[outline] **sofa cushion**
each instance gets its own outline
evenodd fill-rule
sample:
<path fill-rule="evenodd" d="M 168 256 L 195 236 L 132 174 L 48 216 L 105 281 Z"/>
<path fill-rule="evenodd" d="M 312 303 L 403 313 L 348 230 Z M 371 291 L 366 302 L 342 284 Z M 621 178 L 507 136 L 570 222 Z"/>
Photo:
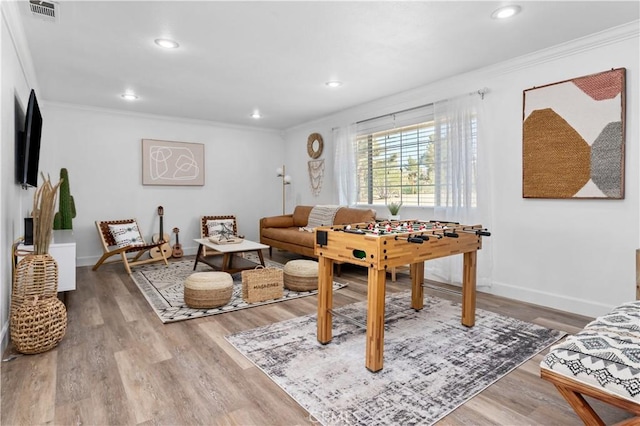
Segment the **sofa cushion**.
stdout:
<path fill-rule="evenodd" d="M 308 223 L 308 218 L 313 206 L 296 206 L 296 207 L 293 213 L 293 225 L 297 227 L 305 227 Z"/>
<path fill-rule="evenodd" d="M 277 227 L 282 228 L 293 227 L 294 225 L 293 219 L 292 215 L 284 215 L 282 216 L 266 217 L 261 219 L 261 226 L 264 228 Z"/>
<path fill-rule="evenodd" d="M 314 247 L 314 233 L 302 232 L 296 227 L 294 228 L 264 228 L 261 236 L 274 240 L 307 247 L 312 248 Z"/>
<path fill-rule="evenodd" d="M 376 217 L 376 211 L 368 209 L 345 208 L 338 209 L 334 219 L 334 224 L 338 225 L 343 224 L 357 223 L 374 221 Z"/>

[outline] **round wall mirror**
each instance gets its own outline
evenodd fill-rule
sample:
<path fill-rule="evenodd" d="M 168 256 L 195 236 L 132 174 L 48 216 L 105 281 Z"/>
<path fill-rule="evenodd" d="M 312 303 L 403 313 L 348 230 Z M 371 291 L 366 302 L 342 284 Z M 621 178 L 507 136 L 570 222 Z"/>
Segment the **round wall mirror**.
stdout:
<path fill-rule="evenodd" d="M 313 133 L 308 137 L 307 146 L 308 154 L 311 158 L 316 159 L 322 154 L 323 148 L 323 141 L 322 136 L 318 133 Z"/>

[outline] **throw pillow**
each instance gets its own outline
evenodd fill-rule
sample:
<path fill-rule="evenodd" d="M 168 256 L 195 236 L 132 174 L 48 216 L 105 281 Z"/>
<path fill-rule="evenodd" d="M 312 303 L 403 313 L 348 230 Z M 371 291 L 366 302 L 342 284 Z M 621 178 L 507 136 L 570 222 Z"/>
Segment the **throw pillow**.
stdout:
<path fill-rule="evenodd" d="M 208 237 L 220 237 L 223 239 L 229 239 L 235 235 L 234 228 L 234 224 L 235 224 L 233 219 L 218 219 L 214 220 L 208 220 L 207 223 Z"/>
<path fill-rule="evenodd" d="M 109 229 L 115 241 L 117 246 L 121 248 L 126 246 L 135 245 L 143 245 L 144 243 L 139 231 L 136 222 L 130 223 L 113 225 L 109 224 Z"/>

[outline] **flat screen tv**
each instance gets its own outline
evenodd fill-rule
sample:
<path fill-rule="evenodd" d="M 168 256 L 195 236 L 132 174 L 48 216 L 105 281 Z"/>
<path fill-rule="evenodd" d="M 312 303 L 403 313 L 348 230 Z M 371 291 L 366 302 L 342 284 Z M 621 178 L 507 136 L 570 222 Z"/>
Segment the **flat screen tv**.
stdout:
<path fill-rule="evenodd" d="M 27 110 L 24 123 L 24 129 L 18 137 L 16 152 L 16 180 L 24 187 L 30 186 L 37 187 L 38 178 L 41 134 L 42 128 L 42 118 L 36 96 L 33 88 L 30 93 Z"/>

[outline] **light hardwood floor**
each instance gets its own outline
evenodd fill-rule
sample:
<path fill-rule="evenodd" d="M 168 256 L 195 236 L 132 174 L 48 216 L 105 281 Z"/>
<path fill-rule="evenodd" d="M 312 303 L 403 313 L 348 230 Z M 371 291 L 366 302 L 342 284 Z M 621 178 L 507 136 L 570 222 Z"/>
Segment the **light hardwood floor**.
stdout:
<path fill-rule="evenodd" d="M 305 425 L 314 423 L 305 410 L 226 342 L 224 335 L 316 312 L 316 296 L 176 323 L 162 324 L 121 265 L 108 265 L 93 273 L 90 267 L 77 268 L 77 290 L 67 294 L 68 324 L 66 336 L 56 349 L 42 354 L 18 356 L 1 364 L 1 425 L 7 425 L 156 425 Z M 437 425 L 581 425 L 580 421 L 551 385 L 539 378 L 539 364 L 543 356 L 539 354 L 445 417 Z M 572 333 L 576 332 L 588 322 L 588 318 L 479 293 L 477 307 Z M 366 269 L 344 264 L 339 279 L 349 286 L 335 293 L 334 307 L 366 300 Z M 630 417 L 627 413 L 597 402 L 593 405 L 608 424 Z M 429 282 L 425 293 L 453 300 L 461 300 L 452 287 Z M 410 290 L 410 278 L 401 272 L 396 283 L 389 281 L 388 292 Z M 274 260 L 285 262 L 295 256 L 274 250 Z M 2 359 L 15 354 L 9 346 Z"/>

